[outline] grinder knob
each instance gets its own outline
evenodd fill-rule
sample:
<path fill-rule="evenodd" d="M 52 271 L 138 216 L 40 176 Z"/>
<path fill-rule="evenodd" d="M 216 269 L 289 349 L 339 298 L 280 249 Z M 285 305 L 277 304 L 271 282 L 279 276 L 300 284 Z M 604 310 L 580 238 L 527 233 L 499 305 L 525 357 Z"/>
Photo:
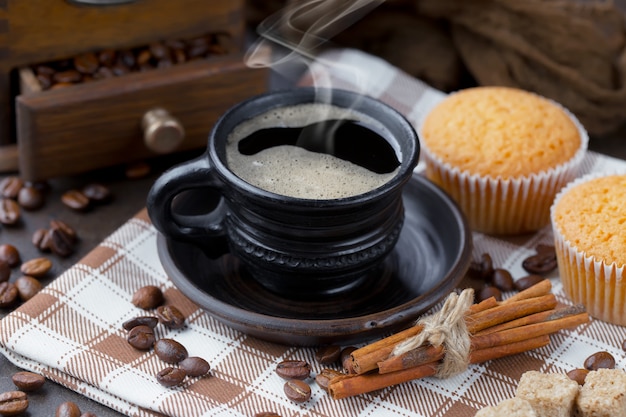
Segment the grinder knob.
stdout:
<path fill-rule="evenodd" d="M 155 108 L 145 113 L 142 119 L 142 127 L 144 134 L 144 142 L 149 149 L 157 153 L 163 154 L 172 152 L 182 143 L 185 133 L 181 123 L 166 110 L 162 108 Z"/>

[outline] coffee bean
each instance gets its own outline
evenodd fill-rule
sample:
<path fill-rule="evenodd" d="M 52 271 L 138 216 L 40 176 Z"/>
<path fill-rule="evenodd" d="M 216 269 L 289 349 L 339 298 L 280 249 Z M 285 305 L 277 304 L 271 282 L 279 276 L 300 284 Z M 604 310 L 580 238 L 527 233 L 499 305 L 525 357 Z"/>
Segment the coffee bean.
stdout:
<path fill-rule="evenodd" d="M 515 287 L 513 279 L 511 273 L 507 270 L 500 268 L 496 268 L 493 273 L 492 280 L 492 284 L 501 291 L 512 291 Z"/>
<path fill-rule="evenodd" d="M 185 371 L 179 368 L 167 367 L 159 372 L 156 377 L 158 382 L 164 386 L 169 387 L 180 385 L 184 380 L 186 376 Z"/>
<path fill-rule="evenodd" d="M 19 297 L 22 301 L 28 301 L 38 293 L 42 288 L 42 284 L 36 279 L 30 276 L 21 276 L 15 281 L 15 285 L 17 289 Z"/>
<path fill-rule="evenodd" d="M 145 310 L 153 309 L 162 304 L 164 300 L 164 296 L 160 288 L 156 286 L 152 285 L 147 285 L 140 288 L 133 294 L 131 302 L 137 307 L 141 308 Z"/>
<path fill-rule="evenodd" d="M 344 348 L 343 348 L 340 356 L 340 360 L 344 371 L 349 374 L 353 374 L 357 372 L 354 369 L 354 363 L 351 356 L 352 352 L 356 350 L 357 348 L 353 346 L 349 346 Z"/>
<path fill-rule="evenodd" d="M 84 211 L 88 209 L 90 201 L 83 193 L 77 190 L 69 190 L 62 194 L 61 199 L 62 203 L 66 206 L 74 210 L 79 211 Z"/>
<path fill-rule="evenodd" d="M 156 339 L 153 328 L 145 325 L 139 325 L 132 328 L 129 332 L 127 338 L 127 342 L 133 347 L 139 350 L 147 350 L 151 349 L 154 344 Z"/>
<path fill-rule="evenodd" d="M 93 413 L 89 412 L 85 412 L 81 414 L 80 417 L 97 417 L 97 415 Z"/>
<path fill-rule="evenodd" d="M 328 392 L 328 386 L 331 380 L 336 377 L 346 375 L 340 372 L 333 369 L 326 368 L 319 373 L 315 376 L 315 380 L 319 387 L 324 390 Z"/>
<path fill-rule="evenodd" d="M 311 389 L 309 385 L 305 382 L 301 380 L 288 380 L 284 385 L 284 392 L 288 399 L 295 402 L 300 403 L 304 402 L 310 399 L 311 395 Z"/>
<path fill-rule="evenodd" d="M 2 198 L 0 201 L 0 223 L 9 226 L 17 224 L 20 220 L 21 216 L 21 210 L 19 204 L 13 200 L 8 198 Z"/>
<path fill-rule="evenodd" d="M 25 275 L 31 276 L 35 278 L 40 278 L 44 276 L 51 270 L 52 266 L 52 262 L 48 259 L 44 257 L 40 257 L 29 260 L 23 263 L 20 268 L 21 272 Z"/>
<path fill-rule="evenodd" d="M 100 51 L 97 53 L 100 64 L 106 66 L 104 67 L 110 66 L 114 63 L 116 58 L 117 52 L 113 49 L 107 48 L 109 49 L 104 49 Z"/>
<path fill-rule="evenodd" d="M 180 368 L 184 370 L 189 376 L 194 377 L 204 376 L 208 373 L 210 369 L 210 364 L 204 359 L 196 356 L 192 356 L 184 359 L 178 364 Z"/>
<path fill-rule="evenodd" d="M 555 253 L 546 251 L 535 255 L 530 256 L 523 260 L 522 266 L 525 270 L 531 274 L 543 275 L 547 274 L 551 272 L 557 268 L 557 261 Z"/>
<path fill-rule="evenodd" d="M 78 238 L 76 231 L 70 226 L 66 223 L 58 219 L 50 220 L 50 230 L 58 230 L 63 233 L 67 239 L 71 243 L 75 243 Z"/>
<path fill-rule="evenodd" d="M 81 413 L 80 409 L 79 409 L 78 405 L 70 401 L 67 401 L 62 403 L 56 408 L 55 417 L 80 417 Z"/>
<path fill-rule="evenodd" d="M 584 382 L 587 375 L 590 371 L 586 369 L 578 368 L 579 369 L 574 369 L 568 372 L 567 371 L 567 376 L 572 380 L 576 382 L 580 385 L 584 385 Z"/>
<path fill-rule="evenodd" d="M 9 391 L 0 394 L 0 415 L 5 416 L 15 416 L 24 413 L 27 409 L 29 405 L 27 394 L 21 391 Z"/>
<path fill-rule="evenodd" d="M 167 338 L 162 338 L 155 342 L 154 346 L 154 350 L 157 356 L 163 361 L 170 364 L 176 364 L 180 362 L 188 357 L 188 353 L 186 348 L 180 343 L 173 339 Z"/>
<path fill-rule="evenodd" d="M 477 294 L 477 302 L 479 302 L 487 299 L 494 296 L 497 301 L 501 301 L 502 300 L 502 296 L 501 291 L 494 286 L 488 285 L 480 289 L 478 293 Z"/>
<path fill-rule="evenodd" d="M 6 198 L 13 199 L 17 199 L 19 192 L 24 185 L 23 181 L 19 177 L 15 176 L 8 176 L 0 181 L 0 196 Z"/>
<path fill-rule="evenodd" d="M 90 201 L 101 204 L 111 201 L 112 197 L 112 193 L 109 188 L 101 184 L 93 183 L 85 186 L 82 190 L 82 192 Z"/>
<path fill-rule="evenodd" d="M 130 330 L 135 327 L 142 325 L 150 327 L 154 329 L 158 323 L 158 318 L 151 316 L 139 316 L 124 322 L 122 326 L 126 330 Z"/>
<path fill-rule="evenodd" d="M 39 374 L 33 372 L 25 371 L 21 371 L 13 374 L 12 376 L 12 380 L 15 386 L 21 390 L 29 392 L 35 391 L 39 389 L 44 385 L 45 381 L 45 377 Z"/>
<path fill-rule="evenodd" d="M 19 205 L 26 210 L 36 210 L 44 206 L 45 200 L 43 193 L 36 188 L 31 186 L 26 186 L 21 188 L 18 194 L 17 199 Z"/>
<path fill-rule="evenodd" d="M 614 369 L 616 364 L 615 358 L 608 352 L 604 351 L 599 351 L 588 357 L 584 362 L 584 367 L 585 369 L 594 371 L 603 368 L 610 369 Z"/>
<path fill-rule="evenodd" d="M 0 282 L 0 308 L 9 308 L 13 306 L 17 303 L 19 296 L 18 291 L 14 283 L 8 282 Z"/>
<path fill-rule="evenodd" d="M 625 338 L 622 342 L 622 350 L 626 351 L 626 340 Z"/>
<path fill-rule="evenodd" d="M 63 257 L 67 257 L 71 255 L 74 251 L 73 243 L 74 243 L 70 237 L 60 229 L 56 228 L 53 228 L 48 231 L 48 237 L 49 241 L 47 245 L 53 253 L 59 256 Z"/>
<path fill-rule="evenodd" d="M 515 287 L 518 291 L 522 291 L 527 289 L 537 284 L 545 279 L 542 275 L 531 274 L 518 279 L 515 282 Z"/>
<path fill-rule="evenodd" d="M 5 282 L 9 280 L 11 275 L 11 269 L 9 265 L 6 261 L 2 260 L 0 260 L 0 282 Z"/>
<path fill-rule="evenodd" d="M 185 323 L 185 317 L 179 309 L 171 305 L 161 306 L 157 307 L 156 311 L 156 315 L 160 323 L 167 327 L 171 329 L 178 329 L 184 327 Z"/>
<path fill-rule="evenodd" d="M 82 74 L 92 74 L 96 72 L 100 65 L 98 57 L 93 53 L 85 53 L 75 57 L 73 60 L 74 67 Z"/>
<path fill-rule="evenodd" d="M 150 65 L 150 61 L 152 58 L 152 56 L 149 50 L 145 49 L 144 49 L 140 51 L 139 52 L 136 57 L 136 63 L 140 68 L 145 66 L 149 66 Z"/>
<path fill-rule="evenodd" d="M 53 80 L 57 83 L 69 83 L 67 84 L 77 83 L 82 80 L 82 74 L 78 71 L 73 69 L 69 69 L 69 70 L 58 72 L 53 75 Z"/>
<path fill-rule="evenodd" d="M 341 354 L 341 347 L 337 345 L 329 345 L 325 346 L 319 348 L 315 353 L 315 357 L 318 363 L 323 364 L 331 364 L 337 362 Z"/>
<path fill-rule="evenodd" d="M 20 264 L 21 260 L 20 254 L 16 247 L 10 244 L 0 244 L 0 261 L 6 262 L 10 268 L 14 267 Z"/>
<path fill-rule="evenodd" d="M 51 241 L 50 243 L 49 229 L 39 229 L 34 232 L 32 239 L 32 242 L 35 247 L 41 251 L 46 252 L 50 252 L 50 247 Z"/>
<path fill-rule="evenodd" d="M 311 367 L 306 361 L 300 360 L 285 360 L 278 364 L 275 370 L 276 374 L 282 378 L 291 380 L 292 379 L 303 380 L 309 377 L 311 371 Z"/>
<path fill-rule="evenodd" d="M 254 417 L 280 417 L 282 416 L 274 412 L 269 411 L 262 411 L 264 412 L 259 412 L 254 414 Z"/>

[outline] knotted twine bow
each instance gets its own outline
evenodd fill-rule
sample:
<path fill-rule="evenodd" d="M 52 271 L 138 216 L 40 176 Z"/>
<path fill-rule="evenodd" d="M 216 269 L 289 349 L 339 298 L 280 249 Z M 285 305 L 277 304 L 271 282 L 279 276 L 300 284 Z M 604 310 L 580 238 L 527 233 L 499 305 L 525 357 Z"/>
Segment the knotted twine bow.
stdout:
<path fill-rule="evenodd" d="M 418 334 L 407 339 L 394 348 L 391 356 L 397 356 L 428 343 L 436 347 L 443 345 L 445 354 L 441 364 L 438 368 L 436 375 L 441 378 L 449 377 L 465 371 L 468 367 L 471 341 L 465 321 L 465 313 L 473 303 L 474 295 L 473 288 L 463 290 L 460 294 L 454 292 L 449 295 L 440 311 L 428 316 L 419 319 L 415 324 L 423 326 L 423 330 Z"/>

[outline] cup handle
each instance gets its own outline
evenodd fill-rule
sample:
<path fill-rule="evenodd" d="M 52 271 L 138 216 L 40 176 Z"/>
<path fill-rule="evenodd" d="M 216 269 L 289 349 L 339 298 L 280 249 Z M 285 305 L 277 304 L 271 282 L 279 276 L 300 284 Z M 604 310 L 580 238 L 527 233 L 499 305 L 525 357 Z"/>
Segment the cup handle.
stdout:
<path fill-rule="evenodd" d="M 175 166 L 164 173 L 155 181 L 147 196 L 147 207 L 149 216 L 156 229 L 169 238 L 199 243 L 204 243 L 225 235 L 224 222 L 227 210 L 221 192 L 223 188 L 223 183 L 217 180 L 206 153 L 199 157 Z M 177 214 L 173 207 L 174 198 L 183 192 L 195 189 L 208 189 L 220 194 L 219 201 L 213 210 L 207 213 L 196 215 L 185 215 Z"/>

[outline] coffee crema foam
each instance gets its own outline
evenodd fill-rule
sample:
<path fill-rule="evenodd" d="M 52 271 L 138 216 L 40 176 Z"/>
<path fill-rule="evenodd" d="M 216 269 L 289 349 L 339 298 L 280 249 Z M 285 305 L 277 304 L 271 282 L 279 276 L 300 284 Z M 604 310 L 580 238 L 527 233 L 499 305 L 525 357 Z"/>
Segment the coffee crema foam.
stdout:
<path fill-rule="evenodd" d="M 382 186 L 396 175 L 398 169 L 390 173 L 378 174 L 353 163 L 328 154 L 312 152 L 297 146 L 283 145 L 267 148 L 253 155 L 245 155 L 239 152 L 238 143 L 257 130 L 274 127 L 299 127 L 329 119 L 349 119 L 361 122 L 386 132 L 383 126 L 373 119 L 359 112 L 326 104 L 312 103 L 275 109 L 246 121 L 235 127 L 227 139 L 226 155 L 229 168 L 240 178 L 257 187 L 277 194 L 306 199 L 336 199 L 359 195 Z"/>

